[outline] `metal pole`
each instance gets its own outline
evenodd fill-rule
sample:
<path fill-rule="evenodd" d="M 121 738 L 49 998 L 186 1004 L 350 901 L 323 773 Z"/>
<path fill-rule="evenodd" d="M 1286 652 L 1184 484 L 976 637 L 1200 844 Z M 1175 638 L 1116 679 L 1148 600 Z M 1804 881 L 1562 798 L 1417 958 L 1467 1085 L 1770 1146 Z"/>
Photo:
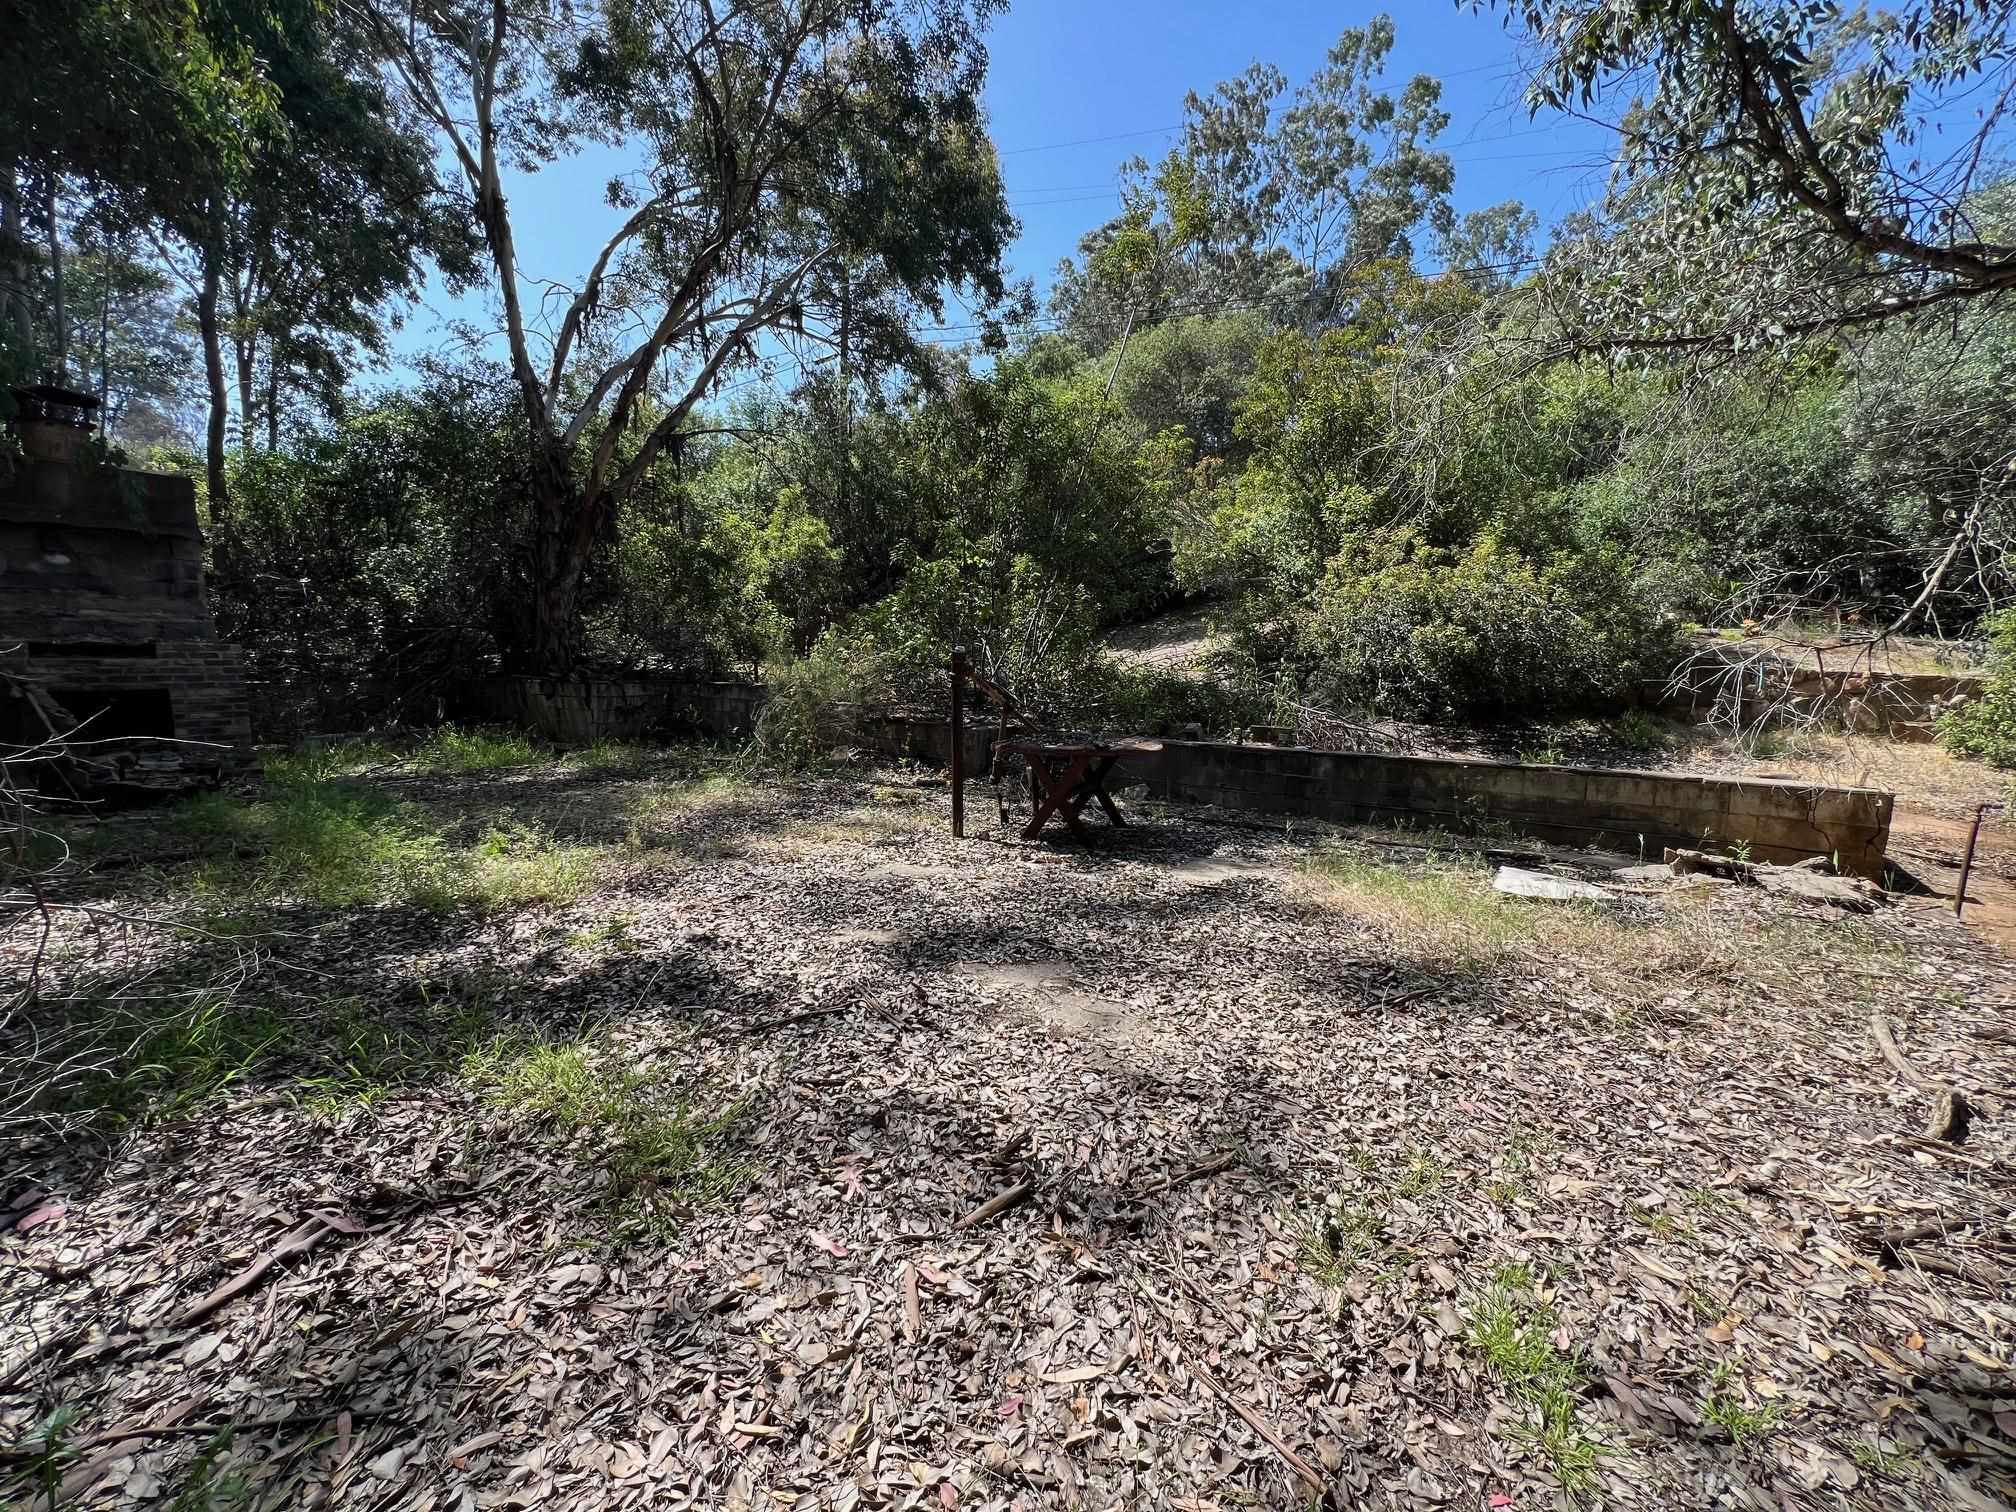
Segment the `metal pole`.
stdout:
<path fill-rule="evenodd" d="M 1977 808 L 1964 852 L 1959 881 L 1954 902 L 1956 920 L 1962 916 L 1979 834 L 1985 814 L 1991 810 L 2000 810 L 2005 806 L 2000 802 L 1980 804 Z"/>
<path fill-rule="evenodd" d="M 965 839 L 964 816 L 965 738 L 963 693 L 969 667 L 965 651 L 955 649 L 951 656 L 951 730 L 950 775 L 952 794 L 953 835 L 955 839 Z"/>

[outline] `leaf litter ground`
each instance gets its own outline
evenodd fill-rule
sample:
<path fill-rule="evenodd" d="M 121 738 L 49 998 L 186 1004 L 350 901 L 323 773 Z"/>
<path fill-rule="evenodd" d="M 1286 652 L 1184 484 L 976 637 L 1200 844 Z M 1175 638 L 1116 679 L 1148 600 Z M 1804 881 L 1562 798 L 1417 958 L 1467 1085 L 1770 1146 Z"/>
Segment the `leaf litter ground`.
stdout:
<path fill-rule="evenodd" d="M 945 792 L 891 772 L 690 794 L 670 777 L 528 773 L 407 786 L 445 812 L 566 817 L 575 838 L 609 842 L 591 891 L 566 903 L 471 914 L 278 908 L 275 938 L 235 942 L 232 1014 L 344 1018 L 366 1067 L 265 1056 L 200 1104 L 107 1141 L 31 1147 L 10 1163 L 13 1232 L 0 1237 L 0 1438 L 19 1505 L 210 1506 L 417 1508 L 2003 1507 L 2016 1492 L 2010 962 L 1929 908 L 1900 904 L 1854 920 L 1728 888 L 1636 895 L 1610 914 L 1491 896 L 1487 876 L 1417 837 L 1286 833 L 1199 812 L 1147 810 L 1093 853 L 949 836 Z M 214 977 L 220 941 L 178 949 L 102 924 L 57 961 L 76 976 Z M 1874 1049 L 1869 1014 L 1882 1011 L 1920 1072 L 1973 1093 L 1978 1118 L 1961 1147 L 1921 1138 L 1926 1102 Z M 62 1408 L 61 1454 L 40 1453 L 37 1427 Z M 298 1251 L 215 1301 L 290 1240 Z"/>

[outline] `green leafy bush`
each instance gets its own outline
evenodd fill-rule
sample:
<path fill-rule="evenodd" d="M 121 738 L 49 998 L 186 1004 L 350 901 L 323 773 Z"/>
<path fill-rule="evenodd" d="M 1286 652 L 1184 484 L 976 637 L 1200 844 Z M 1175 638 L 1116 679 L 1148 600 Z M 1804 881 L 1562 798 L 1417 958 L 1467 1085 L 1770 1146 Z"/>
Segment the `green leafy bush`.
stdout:
<path fill-rule="evenodd" d="M 1981 627 L 1989 637 L 1990 651 L 1986 680 L 1981 696 L 1944 716 L 1939 723 L 1938 738 L 1953 753 L 1973 757 L 2002 768 L 2016 768 L 2016 610 L 2006 610 L 1983 619 Z"/>
<path fill-rule="evenodd" d="M 1646 678 L 1663 674 L 1673 633 L 1636 591 L 1624 559 L 1611 552 L 1563 553 L 1540 565 L 1485 536 L 1464 553 L 1371 541 L 1332 560 L 1300 648 L 1309 685 L 1329 707 L 1361 707 L 1409 717 L 1552 712 L 1625 699 Z"/>
<path fill-rule="evenodd" d="M 777 664 L 766 671 L 767 699 L 753 734 L 754 751 L 767 763 L 800 771 L 820 765 L 857 744 L 867 682 L 860 666 L 833 647 L 821 647 L 805 657 Z"/>

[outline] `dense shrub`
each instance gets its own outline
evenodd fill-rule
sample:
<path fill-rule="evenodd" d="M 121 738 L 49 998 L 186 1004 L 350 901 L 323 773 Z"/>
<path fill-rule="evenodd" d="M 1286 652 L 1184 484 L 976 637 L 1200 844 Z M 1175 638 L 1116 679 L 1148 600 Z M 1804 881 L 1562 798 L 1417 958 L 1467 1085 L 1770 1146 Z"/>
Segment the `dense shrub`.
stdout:
<path fill-rule="evenodd" d="M 1621 557 L 1613 553 L 1562 554 L 1538 564 L 1484 536 L 1464 553 L 1387 545 L 1339 555 L 1320 590 L 1300 647 L 1308 685 L 1328 707 L 1359 707 L 1416 718 L 1556 711 L 1629 700 L 1646 678 L 1663 674 L 1673 632 L 1641 598 Z M 1367 571 L 1381 554 L 1400 558 Z"/>
<path fill-rule="evenodd" d="M 872 698 L 864 669 L 830 648 L 768 667 L 765 679 L 768 697 L 754 730 L 753 749 L 763 760 L 780 768 L 800 770 L 815 767 L 846 753 L 858 743 L 863 716 Z"/>
<path fill-rule="evenodd" d="M 442 379 L 409 393 L 391 396 L 286 450 L 251 453 L 233 460 L 230 510 L 212 523 L 213 603 L 221 636 L 244 645 L 260 736 L 273 739 L 384 722 L 423 722 L 439 716 L 445 698 L 520 635 L 528 597 L 517 585 L 523 531 L 513 504 L 518 448 L 497 393 L 459 380 Z"/>
<path fill-rule="evenodd" d="M 1990 652 L 1986 682 L 1980 697 L 1945 716 L 1939 723 L 1939 739 L 1946 748 L 1958 754 L 1974 757 L 2001 768 L 2016 768 L 2016 610 L 2006 610 L 1986 618 L 1981 625 L 1989 636 Z"/>

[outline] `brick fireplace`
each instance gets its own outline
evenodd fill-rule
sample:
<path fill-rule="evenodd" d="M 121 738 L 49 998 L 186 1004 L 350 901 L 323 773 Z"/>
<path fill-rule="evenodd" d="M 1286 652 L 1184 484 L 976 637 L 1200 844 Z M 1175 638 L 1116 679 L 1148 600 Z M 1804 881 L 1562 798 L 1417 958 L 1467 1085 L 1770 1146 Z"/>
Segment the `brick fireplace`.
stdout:
<path fill-rule="evenodd" d="M 0 667 L 21 681 L 0 684 L 0 738 L 18 746 L 47 738 L 49 724 L 75 730 L 77 740 L 116 743 L 78 746 L 97 765 L 95 785 L 176 788 L 240 768 L 250 760 L 250 734 L 240 650 L 217 640 L 203 588 L 203 544 L 191 481 L 183 477 L 92 465 L 85 453 L 44 443 L 17 420 L 24 453 L 0 479 Z"/>

